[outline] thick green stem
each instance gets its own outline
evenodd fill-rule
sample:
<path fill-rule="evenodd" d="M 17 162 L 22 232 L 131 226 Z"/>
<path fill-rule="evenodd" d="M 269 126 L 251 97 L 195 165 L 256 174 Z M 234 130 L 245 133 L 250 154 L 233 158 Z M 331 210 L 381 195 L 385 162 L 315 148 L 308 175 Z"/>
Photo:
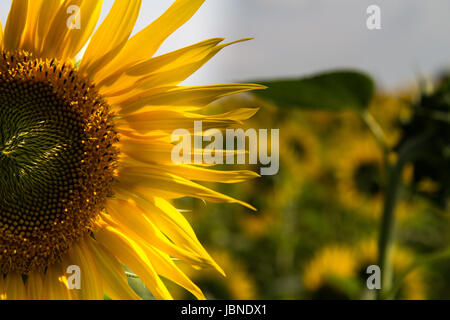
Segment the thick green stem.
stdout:
<path fill-rule="evenodd" d="M 379 240 L 379 264 L 381 271 L 381 281 L 382 289 L 380 297 L 383 297 L 382 293 L 390 290 L 393 276 L 392 271 L 392 253 L 394 241 L 395 225 L 395 209 L 397 201 L 401 178 L 401 167 L 397 165 L 390 169 L 388 186 L 386 192 L 386 198 L 384 207 Z"/>

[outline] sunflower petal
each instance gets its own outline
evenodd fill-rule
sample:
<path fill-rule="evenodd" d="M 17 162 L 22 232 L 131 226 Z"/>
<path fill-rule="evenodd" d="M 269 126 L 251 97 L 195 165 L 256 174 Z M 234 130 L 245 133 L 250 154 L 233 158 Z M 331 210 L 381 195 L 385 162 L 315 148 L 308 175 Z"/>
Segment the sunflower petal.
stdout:
<path fill-rule="evenodd" d="M 127 91 L 126 89 L 131 87 L 140 79 L 156 73 L 173 69 L 178 67 L 191 61 L 198 61 L 200 57 L 204 56 L 205 52 L 209 52 L 225 39 L 223 38 L 215 38 L 203 41 L 187 47 L 158 56 L 137 64 L 125 70 L 119 70 L 109 75 L 108 77 L 97 84 L 102 94 L 110 96 L 115 96 Z"/>
<path fill-rule="evenodd" d="M 39 14 L 37 24 L 37 31 L 35 35 L 34 48 L 36 56 L 41 57 L 45 40 L 49 31 L 51 25 L 54 20 L 56 15 L 59 11 L 62 4 L 62 0 L 41 0 L 42 4 L 39 10 Z"/>
<path fill-rule="evenodd" d="M 145 107 L 150 107 L 154 109 L 165 109 L 170 108 L 175 111 L 178 106 L 183 110 L 197 110 L 223 97 L 234 94 L 255 90 L 265 89 L 265 87 L 257 84 L 223 84 L 221 85 L 213 85 L 186 87 L 174 87 L 164 92 L 155 93 L 151 90 L 139 93 L 132 97 L 124 100 L 118 99 L 110 99 L 112 104 L 117 105 L 121 108 L 121 114 L 128 114 L 139 110 Z"/>
<path fill-rule="evenodd" d="M 35 272 L 27 276 L 28 277 L 26 283 L 26 289 L 27 293 L 26 294 L 29 300 L 41 300 L 43 297 L 44 290 L 43 289 L 43 280 L 42 276 L 40 272 Z"/>
<path fill-rule="evenodd" d="M 80 267 L 81 275 L 81 288 L 78 292 L 78 298 L 82 300 L 104 300 L 103 285 L 102 280 L 93 262 L 95 261 L 89 249 L 86 245 L 84 241 L 80 241 L 73 245 L 69 253 L 68 262 L 71 265 L 75 265 Z M 69 267 L 69 264 L 66 264 L 65 267 Z"/>
<path fill-rule="evenodd" d="M 244 39 L 226 44 L 218 45 L 223 39 L 218 38 L 208 40 L 183 49 L 179 52 L 175 51 L 149 60 L 138 64 L 123 73 L 118 77 L 116 73 L 104 81 L 98 84 L 102 93 L 107 96 L 118 96 L 123 92 L 127 92 L 133 89 L 145 90 L 153 88 L 162 87 L 174 86 L 179 84 L 198 70 L 224 48 L 230 45 L 247 40 L 249 39 Z"/>
<path fill-rule="evenodd" d="M 105 293 L 111 298 L 115 300 L 140 300 L 136 293 L 132 290 L 128 283 L 124 268 L 120 264 L 109 251 L 100 244 L 93 240 L 88 240 L 86 243 L 90 250 L 94 258 L 95 263 L 100 276 L 102 276 Z"/>
<path fill-rule="evenodd" d="M 73 299 L 71 290 L 68 289 L 67 284 L 67 280 L 66 276 L 61 264 L 55 264 L 48 267 L 46 273 L 44 277 L 44 285 L 46 289 L 44 292 L 43 299 L 48 300 L 71 300 Z"/>
<path fill-rule="evenodd" d="M 120 172 L 118 179 L 119 183 L 136 192 L 143 188 L 157 195 L 170 199 L 185 197 L 193 197 L 207 201 L 223 203 L 236 203 L 256 211 L 256 209 L 250 205 L 246 203 L 220 193 L 191 181 L 175 175 L 162 172 L 155 170 L 143 172 L 138 169 L 130 167 L 125 167 Z"/>
<path fill-rule="evenodd" d="M 26 289 L 21 274 L 15 272 L 11 272 L 6 275 L 5 284 L 5 286 L 6 296 L 8 300 L 25 300 L 29 297 L 26 294 Z"/>
<path fill-rule="evenodd" d="M 179 247 L 196 253 L 201 256 L 207 259 L 210 263 L 219 273 L 224 274 L 223 271 L 211 257 L 203 247 L 196 236 L 194 231 L 184 216 L 174 207 L 168 202 L 162 198 L 145 196 L 141 194 L 138 194 L 119 188 L 116 193 L 119 198 L 126 200 L 130 199 L 134 200 L 139 207 L 145 212 L 149 220 Z"/>
<path fill-rule="evenodd" d="M 158 49 L 168 36 L 189 20 L 201 6 L 205 0 L 176 0 L 170 8 L 160 17 L 143 30 L 130 39 L 121 51 L 112 62 L 103 69 L 102 72 L 97 74 L 94 79 L 96 83 L 100 82 L 105 77 L 119 69 L 124 70 L 135 64 L 148 59 L 153 56 Z"/>
<path fill-rule="evenodd" d="M 107 248 L 114 248 L 114 251 L 119 260 L 128 267 L 140 277 L 152 293 L 156 299 L 172 299 L 172 297 L 164 284 L 154 269 L 154 268 L 144 251 L 137 243 L 118 230 L 110 226 L 106 226 L 96 232 L 96 238 Z"/>
<path fill-rule="evenodd" d="M 231 170 L 233 171 L 216 170 L 193 166 L 194 165 L 175 165 L 171 166 L 160 166 L 161 170 L 190 180 L 197 181 L 213 182 L 228 183 L 237 183 L 260 177 L 257 173 L 247 170 Z"/>
<path fill-rule="evenodd" d="M 203 257 L 199 255 L 193 250 L 188 251 L 178 247 L 168 240 L 154 225 L 150 219 L 148 219 L 145 212 L 137 206 L 129 201 L 118 199 L 112 199 L 107 202 L 107 207 L 110 218 L 106 216 L 103 218 L 111 225 L 127 234 L 133 234 L 135 237 L 140 238 L 139 243 L 157 248 L 176 258 L 186 261 L 196 266 L 202 267 L 214 265 L 208 259 L 208 257 Z"/>
<path fill-rule="evenodd" d="M 23 35 L 25 31 L 27 19 L 28 5 L 28 0 L 13 0 L 11 6 L 7 21 L 5 26 L 4 45 L 5 49 L 11 51 L 21 49 Z"/>
<path fill-rule="evenodd" d="M 0 23 L 0 50 L 2 50 L 4 46 L 4 43 L 3 30 L 1 22 Z"/>
<path fill-rule="evenodd" d="M 25 31 L 23 37 L 22 49 L 35 53 L 36 52 L 35 47 L 35 42 L 37 37 L 38 23 L 39 17 L 44 0 L 32 0 L 34 1 L 29 1 L 27 15 L 27 19 Z"/>
<path fill-rule="evenodd" d="M 57 13 L 50 27 L 44 43 L 42 57 L 55 58 L 63 60 L 74 58 L 77 53 L 81 50 L 88 40 L 94 30 L 100 15 L 103 1 L 101 0 L 70 0 L 64 2 Z M 80 28 L 69 28 L 68 24 L 71 17 L 68 13 L 72 13 L 74 17 L 80 17 Z M 71 8 L 79 8 L 72 11 Z"/>
<path fill-rule="evenodd" d="M 259 109 L 255 108 L 245 108 L 235 110 L 222 114 L 206 116 L 204 115 L 190 113 L 162 110 L 158 110 L 129 114 L 125 115 L 115 123 L 118 128 L 122 126 L 127 126 L 141 134 L 145 134 L 155 130 L 156 129 L 170 133 L 179 128 L 185 128 L 191 131 L 194 126 L 194 121 L 202 121 L 202 127 L 204 131 L 215 128 L 226 128 L 236 124 L 240 124 L 244 121 L 252 117 Z"/>
<path fill-rule="evenodd" d="M 193 294 L 197 299 L 202 300 L 206 300 L 206 299 L 199 287 L 194 284 L 175 264 L 169 256 L 158 250 L 154 248 L 147 247 L 146 253 L 149 259 L 154 262 L 155 270 L 162 276 L 170 280 L 184 288 Z"/>
<path fill-rule="evenodd" d="M 132 31 L 138 16 L 142 2 L 142 0 L 116 0 L 107 17 L 93 36 L 87 48 L 82 60 L 80 67 L 80 72 L 92 76 L 105 65 L 105 61 L 109 61 L 113 59 L 123 47 L 126 43 Z"/>

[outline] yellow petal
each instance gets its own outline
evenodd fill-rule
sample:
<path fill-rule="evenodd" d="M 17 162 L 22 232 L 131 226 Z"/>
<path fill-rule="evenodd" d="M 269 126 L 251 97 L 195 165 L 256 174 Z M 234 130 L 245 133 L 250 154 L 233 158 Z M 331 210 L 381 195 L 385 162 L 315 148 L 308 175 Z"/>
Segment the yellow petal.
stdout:
<path fill-rule="evenodd" d="M 156 299 L 172 299 L 172 297 L 164 284 L 154 269 L 152 264 L 147 257 L 145 253 L 139 245 L 128 237 L 116 229 L 110 226 L 106 226 L 95 233 L 96 239 L 102 243 L 107 248 L 113 251 L 120 261 L 128 267 L 141 278 L 146 286 L 152 293 Z"/>
<path fill-rule="evenodd" d="M 128 283 L 124 268 L 121 265 L 117 260 L 112 253 L 111 253 L 99 243 L 93 240 L 88 240 L 86 243 L 90 250 L 95 260 L 97 270 L 102 278 L 105 292 L 112 300 L 140 300 L 139 296 L 132 290 Z"/>
<path fill-rule="evenodd" d="M 126 200 L 130 199 L 134 200 L 139 207 L 142 208 L 149 220 L 179 247 L 194 252 L 208 260 L 210 265 L 212 265 L 219 273 L 224 274 L 223 271 L 211 257 L 203 247 L 197 238 L 194 231 L 186 219 L 178 210 L 165 200 L 157 197 L 151 197 L 144 195 L 131 192 L 127 189 L 123 189 L 119 188 L 116 193 L 117 197 Z"/>
<path fill-rule="evenodd" d="M 3 39 L 4 41 L 3 36 L 3 29 L 0 21 L 0 50 L 2 50 L 4 46 Z"/>
<path fill-rule="evenodd" d="M 8 17 L 5 27 L 4 44 L 5 49 L 11 51 L 17 50 L 21 49 L 22 41 L 25 30 L 27 17 L 28 7 L 28 0 L 13 0 L 11 6 Z"/>
<path fill-rule="evenodd" d="M 34 48 L 36 56 L 41 57 L 43 49 L 45 38 L 46 38 L 51 25 L 60 9 L 62 5 L 63 0 L 41 0 L 42 4 L 40 8 L 39 13 L 37 27 L 37 31 L 35 35 Z M 66 18 L 69 18 L 68 14 Z"/>
<path fill-rule="evenodd" d="M 182 112 L 159 110 L 129 114 L 124 116 L 116 122 L 116 127 L 128 126 L 141 134 L 145 134 L 153 131 L 156 129 L 170 133 L 179 128 L 185 128 L 192 132 L 194 128 L 194 121 L 202 121 L 202 127 L 204 131 L 209 129 L 218 128 L 226 128 L 236 124 L 242 124 L 242 121 L 246 120 L 252 117 L 258 110 L 257 108 L 245 108 L 243 109 L 238 109 L 222 114 L 205 116 L 204 115 Z"/>
<path fill-rule="evenodd" d="M 11 272 L 6 275 L 5 283 L 6 295 L 6 296 L 8 300 L 27 300 L 28 298 L 23 280 L 21 274 L 15 272 Z"/>
<path fill-rule="evenodd" d="M 70 0 L 64 2 L 57 13 L 48 31 L 45 41 L 42 54 L 42 57 L 62 59 L 72 59 L 84 46 L 94 30 L 101 12 L 102 4 L 103 0 Z M 76 20 L 79 16 L 80 22 L 79 28 L 69 28 L 68 24 L 70 25 L 72 16 Z M 72 7 L 75 10 L 71 11 Z"/>
<path fill-rule="evenodd" d="M 67 280 L 65 272 L 63 269 L 61 264 L 55 264 L 48 267 L 46 273 L 44 277 L 44 284 L 45 288 L 43 296 L 43 299 L 48 300 L 73 300 L 72 293 L 76 293 L 68 289 L 67 284 Z"/>
<path fill-rule="evenodd" d="M 70 265 L 75 265 L 80 268 L 81 276 L 81 289 L 79 290 L 75 289 L 77 294 L 77 298 L 81 300 L 104 300 L 103 285 L 102 280 L 96 267 L 94 258 L 92 254 L 84 241 L 80 241 L 73 244 L 71 249 L 69 252 L 67 262 L 62 266 L 66 269 Z"/>
<path fill-rule="evenodd" d="M 145 171 L 131 167 L 125 167 L 120 170 L 120 173 L 118 179 L 119 183 L 133 191 L 137 191 L 143 188 L 147 189 L 155 195 L 159 195 L 168 199 L 172 199 L 184 197 L 193 197 L 207 201 L 227 203 L 236 203 L 256 211 L 256 209 L 250 205 L 246 203 L 220 193 L 196 183 L 178 176 L 158 171 L 150 170 Z"/>
<path fill-rule="evenodd" d="M 27 19 L 25 31 L 23 36 L 23 40 L 22 47 L 23 49 L 28 51 L 34 53 L 36 52 L 35 47 L 35 42 L 37 37 L 38 23 L 39 17 L 44 0 L 33 0 L 29 1 L 27 14 Z"/>
<path fill-rule="evenodd" d="M 170 89 L 165 92 L 155 94 L 152 90 L 145 91 L 125 100 L 117 99 L 110 99 L 113 104 L 121 107 L 121 114 L 126 114 L 135 112 L 144 107 L 152 107 L 155 109 L 166 109 L 169 107 L 173 110 L 181 106 L 184 110 L 188 107 L 194 110 L 204 107 L 218 99 L 230 95 L 255 90 L 265 89 L 264 86 L 253 84 L 223 84 L 221 85 L 213 85 L 186 87 L 175 87 Z"/>
<path fill-rule="evenodd" d="M 115 73 L 97 85 L 100 87 L 111 87 L 109 88 L 101 88 L 102 95 L 111 96 L 116 96 L 123 92 L 127 92 L 133 89 L 145 90 L 158 87 L 167 86 L 175 86 L 185 80 L 217 54 L 221 50 L 229 45 L 248 40 L 244 39 L 226 44 L 218 45 L 223 39 L 217 38 L 201 42 L 192 46 L 154 58 L 142 63 L 137 64 L 126 71 L 119 74 Z"/>
<path fill-rule="evenodd" d="M 153 262 L 155 266 L 155 270 L 162 276 L 170 280 L 184 288 L 193 294 L 197 299 L 202 300 L 206 299 L 203 294 L 199 287 L 194 284 L 175 264 L 169 256 L 158 250 L 147 246 L 145 251 L 149 259 Z"/>
<path fill-rule="evenodd" d="M 156 140 L 148 139 L 144 141 L 132 139 L 122 137 L 118 146 L 123 154 L 124 155 L 128 155 L 135 158 L 136 160 L 143 161 L 149 160 L 152 163 L 172 163 L 171 156 L 173 145 L 169 143 Z"/>
<path fill-rule="evenodd" d="M 107 17 L 95 33 L 90 42 L 83 57 L 79 72 L 92 76 L 105 65 L 105 61 L 111 61 L 123 47 L 127 41 L 134 27 L 141 6 L 142 0 L 116 0 Z"/>
<path fill-rule="evenodd" d="M 145 212 L 134 204 L 129 201 L 118 199 L 112 199 L 107 202 L 107 210 L 111 217 L 105 216 L 106 222 L 128 235 L 133 235 L 133 239 L 139 238 L 139 243 L 154 247 L 174 257 L 199 267 L 212 266 L 213 264 L 209 259 L 209 257 L 203 257 L 195 253 L 197 250 L 192 250 L 188 251 L 178 247 L 171 242 L 156 228 L 151 220 L 147 217 Z"/>
<path fill-rule="evenodd" d="M 6 290 L 5 280 L 4 279 L 4 275 L 0 275 L 0 300 L 5 300 L 7 299 Z"/>
<path fill-rule="evenodd" d="M 139 79 L 133 85 L 133 87 L 144 90 L 157 87 L 178 85 L 193 74 L 224 48 L 232 44 L 248 40 L 244 39 L 232 43 L 228 43 L 216 46 L 210 50 L 208 50 L 194 59 L 186 61 L 182 64 L 177 66 L 171 66 L 171 68 L 161 70 L 152 74 L 149 74 Z"/>
<path fill-rule="evenodd" d="M 35 272 L 27 276 L 26 287 L 27 295 L 30 300 L 42 300 L 44 291 L 43 286 L 43 278 L 42 274 L 38 272 Z"/>
<path fill-rule="evenodd" d="M 171 257 L 166 253 L 156 248 L 152 245 L 150 245 L 152 239 L 144 240 L 149 237 L 141 232 L 141 236 L 139 239 L 139 243 L 142 250 L 143 250 L 154 267 L 156 273 L 168 279 L 173 281 L 191 292 L 199 299 L 205 299 L 200 289 L 191 282 L 176 266 L 172 261 Z M 128 228 L 122 223 L 115 223 L 112 219 L 107 218 L 106 222 L 122 233 L 127 235 L 136 234 L 135 229 Z M 205 263 L 193 264 L 198 267 L 203 267 Z M 140 230 L 144 229 L 137 224 L 133 225 Z M 147 224 L 144 220 L 140 220 L 143 224 Z M 125 211 L 127 206 L 122 206 Z M 212 267 L 212 264 L 207 265 Z M 130 218 L 129 216 L 125 218 Z"/>
<path fill-rule="evenodd" d="M 170 8 L 160 17 L 143 30 L 130 39 L 125 46 L 112 62 L 105 67 L 101 73 L 97 73 L 94 79 L 95 83 L 99 82 L 107 76 L 119 69 L 124 70 L 137 63 L 151 58 L 168 36 L 189 20 L 201 6 L 205 0 L 176 0 Z"/>
<path fill-rule="evenodd" d="M 237 183 L 260 177 L 257 173 L 247 170 L 236 170 L 230 171 L 216 170 L 193 166 L 194 165 L 174 165 L 170 166 L 164 165 L 159 165 L 159 170 L 174 174 L 189 180 L 198 181 L 212 182 L 229 183 Z"/>

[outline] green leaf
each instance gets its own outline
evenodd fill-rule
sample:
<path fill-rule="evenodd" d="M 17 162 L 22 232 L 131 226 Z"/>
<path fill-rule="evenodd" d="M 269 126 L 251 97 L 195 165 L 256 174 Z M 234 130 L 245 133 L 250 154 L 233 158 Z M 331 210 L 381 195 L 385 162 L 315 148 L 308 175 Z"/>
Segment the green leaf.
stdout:
<path fill-rule="evenodd" d="M 350 110 L 361 111 L 367 108 L 373 97 L 375 89 L 374 81 L 367 75 L 356 71 L 339 71 L 321 74 L 306 78 L 274 81 L 258 81 L 256 82 L 267 86 L 268 90 L 262 90 L 254 93 L 256 95 L 274 102 L 281 107 L 294 107 L 306 109 L 334 111 Z"/>

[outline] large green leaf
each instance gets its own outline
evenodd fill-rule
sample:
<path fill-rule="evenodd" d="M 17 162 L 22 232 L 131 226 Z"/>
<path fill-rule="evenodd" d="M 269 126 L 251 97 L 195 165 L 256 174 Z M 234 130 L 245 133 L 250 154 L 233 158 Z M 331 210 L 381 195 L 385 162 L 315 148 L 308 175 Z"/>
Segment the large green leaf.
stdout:
<path fill-rule="evenodd" d="M 255 92 L 255 94 L 265 99 L 271 100 L 281 107 L 294 107 L 319 110 L 338 111 L 351 109 L 359 111 L 367 108 L 374 94 L 375 88 L 374 81 L 367 75 L 359 72 L 351 71 L 339 71 L 321 74 L 306 78 L 274 81 L 256 81 L 267 86 L 268 89 Z"/>

